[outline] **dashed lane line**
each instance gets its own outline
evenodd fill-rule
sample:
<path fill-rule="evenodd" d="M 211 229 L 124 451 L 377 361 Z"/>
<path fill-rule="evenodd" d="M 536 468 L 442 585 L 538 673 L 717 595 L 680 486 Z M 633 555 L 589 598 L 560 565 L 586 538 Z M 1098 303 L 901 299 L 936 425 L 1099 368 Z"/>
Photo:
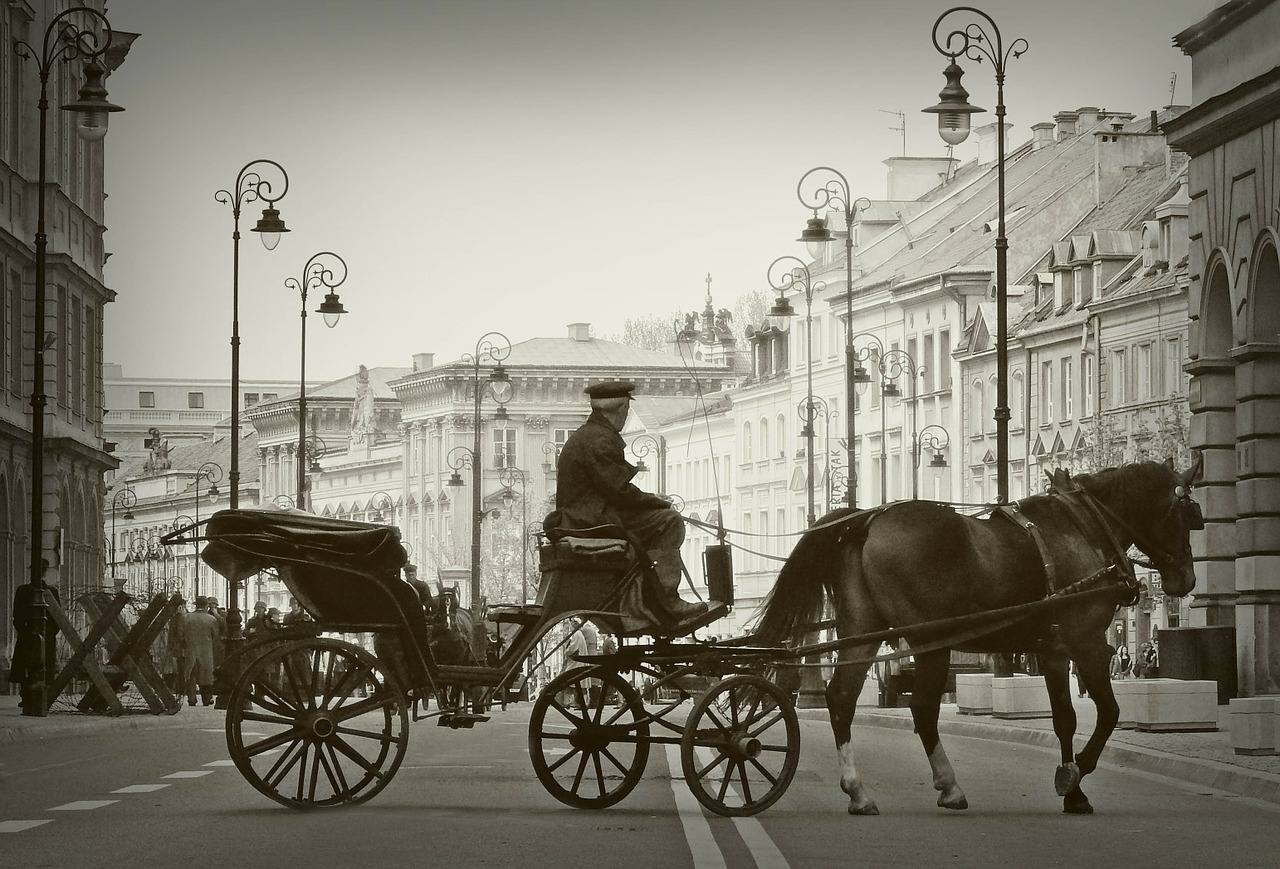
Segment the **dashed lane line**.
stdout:
<path fill-rule="evenodd" d="M 82 800 L 47 809 L 47 811 L 82 811 L 93 810 L 117 803 L 119 800 Z"/>
<path fill-rule="evenodd" d="M 170 779 L 188 779 L 197 778 L 212 774 L 213 770 L 188 770 L 186 771 L 178 771 L 164 776 L 161 778 Z"/>
<path fill-rule="evenodd" d="M 0 821 L 0 834 L 7 833 L 15 833 L 20 832 L 47 824 L 52 822 L 52 818 L 42 820 L 22 820 Z"/>
<path fill-rule="evenodd" d="M 694 869 L 727 869 L 727 865 L 700 805 L 683 781 L 675 772 L 681 768 L 680 747 L 666 744 L 666 755 L 671 774 L 670 781 L 678 814 L 693 861 Z"/>
<path fill-rule="evenodd" d="M 167 782 L 162 784 L 149 784 L 131 785 L 112 791 L 113 794 L 124 794 L 149 793 L 157 791 L 170 786 Z"/>

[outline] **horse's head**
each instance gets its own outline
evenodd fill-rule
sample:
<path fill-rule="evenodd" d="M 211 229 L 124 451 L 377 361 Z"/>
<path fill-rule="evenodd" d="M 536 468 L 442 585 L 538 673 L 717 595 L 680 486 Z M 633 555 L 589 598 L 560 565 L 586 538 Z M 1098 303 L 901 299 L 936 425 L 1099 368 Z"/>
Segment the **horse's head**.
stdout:
<path fill-rule="evenodd" d="M 1192 466 L 1184 472 L 1177 472 L 1171 459 L 1163 463 L 1145 462 L 1120 467 L 1109 472 L 1081 477 L 1081 481 L 1096 480 L 1096 485 L 1086 484 L 1086 488 L 1113 511 L 1120 523 L 1117 532 L 1130 538 L 1135 546 L 1149 557 L 1161 575 L 1163 591 L 1177 598 L 1188 594 L 1196 584 L 1189 532 L 1204 529 L 1205 522 L 1199 505 L 1192 497 L 1192 488 L 1202 469 L 1202 456 L 1197 452 Z"/>

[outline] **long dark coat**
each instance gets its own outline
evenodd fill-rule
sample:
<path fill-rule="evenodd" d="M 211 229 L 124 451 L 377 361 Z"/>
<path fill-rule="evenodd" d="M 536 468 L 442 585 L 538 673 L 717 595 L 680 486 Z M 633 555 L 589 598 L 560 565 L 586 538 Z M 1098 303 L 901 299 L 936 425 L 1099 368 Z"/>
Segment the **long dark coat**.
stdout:
<path fill-rule="evenodd" d="M 182 622 L 182 634 L 185 670 L 183 676 L 183 683 L 187 685 L 192 678 L 197 685 L 211 685 L 214 681 L 214 650 L 221 639 L 217 618 L 205 611 L 198 610 L 185 615 Z"/>
<path fill-rule="evenodd" d="M 599 411 L 593 411 L 587 421 L 568 438 L 561 451 L 557 467 L 556 511 L 548 517 L 548 523 L 557 528 L 587 528 L 603 524 L 628 525 L 636 513 L 651 510 L 670 510 L 670 503 L 658 496 L 643 492 L 631 482 L 638 470 L 625 459 L 625 441 Z"/>

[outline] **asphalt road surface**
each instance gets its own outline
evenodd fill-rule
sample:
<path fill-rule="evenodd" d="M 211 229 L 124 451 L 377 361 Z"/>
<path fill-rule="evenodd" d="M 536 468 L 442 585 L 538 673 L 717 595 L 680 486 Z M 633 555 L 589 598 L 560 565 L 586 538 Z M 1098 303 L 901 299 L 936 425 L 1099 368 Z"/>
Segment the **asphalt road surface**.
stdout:
<path fill-rule="evenodd" d="M 825 721 L 803 719 L 801 766 L 787 793 L 773 808 L 751 819 L 728 819 L 708 814 L 692 798 L 679 775 L 678 748 L 655 745 L 642 783 L 620 805 L 598 812 L 565 807 L 545 793 L 531 769 L 526 741 L 529 704 L 519 704 L 470 731 L 451 731 L 426 720 L 410 726 L 408 755 L 392 783 L 364 806 L 303 812 L 282 807 L 250 788 L 231 764 L 219 719 L 209 709 L 183 715 L 182 727 L 113 731 L 0 745 L 0 867 L 18 867 L 349 866 L 536 867 L 543 869 L 774 867 L 1013 867 L 1032 866 L 1275 867 L 1280 861 L 1279 806 L 1129 770 L 1105 767 L 1085 781 L 1096 815 L 1064 816 L 1051 783 L 1057 755 L 1039 748 L 957 737 L 946 743 L 971 808 L 957 813 L 936 807 L 927 763 L 913 733 L 872 727 L 857 729 L 859 766 L 883 813 L 877 817 L 850 817 L 837 786 L 832 743 Z"/>

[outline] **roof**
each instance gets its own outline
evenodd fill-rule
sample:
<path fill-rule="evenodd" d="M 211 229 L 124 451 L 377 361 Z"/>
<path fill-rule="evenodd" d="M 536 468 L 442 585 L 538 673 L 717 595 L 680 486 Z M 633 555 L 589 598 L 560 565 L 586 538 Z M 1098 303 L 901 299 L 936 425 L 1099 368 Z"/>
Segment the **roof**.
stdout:
<path fill-rule="evenodd" d="M 230 468 L 231 446 L 230 440 L 225 434 L 214 438 L 191 442 L 185 442 L 171 448 L 169 454 L 170 466 L 168 470 L 154 472 L 146 470 L 145 465 L 149 458 L 137 457 L 124 460 L 114 476 L 116 480 L 132 480 L 182 472 L 196 473 L 206 462 L 213 462 L 219 465 L 225 473 Z M 258 437 L 252 426 L 245 426 L 239 449 L 240 465 L 239 472 L 241 485 L 258 481 L 257 443 Z"/>
<path fill-rule="evenodd" d="M 675 354 L 660 352 L 594 337 L 582 341 L 566 337 L 536 337 L 513 345 L 510 353 L 501 363 L 508 367 L 577 367 L 601 369 L 632 368 L 668 368 L 685 372 L 687 363 Z M 459 358 L 436 368 L 471 364 Z"/>
<path fill-rule="evenodd" d="M 359 376 L 358 372 L 342 378 L 307 388 L 307 401 L 319 399 L 344 400 L 355 400 Z M 381 399 L 393 401 L 396 397 L 388 384 L 413 372 L 411 367 L 384 367 L 367 369 L 370 387 L 376 400 Z M 261 402 L 253 407 L 260 408 L 292 404 L 298 402 L 298 391 L 293 391 L 269 402 Z"/>

